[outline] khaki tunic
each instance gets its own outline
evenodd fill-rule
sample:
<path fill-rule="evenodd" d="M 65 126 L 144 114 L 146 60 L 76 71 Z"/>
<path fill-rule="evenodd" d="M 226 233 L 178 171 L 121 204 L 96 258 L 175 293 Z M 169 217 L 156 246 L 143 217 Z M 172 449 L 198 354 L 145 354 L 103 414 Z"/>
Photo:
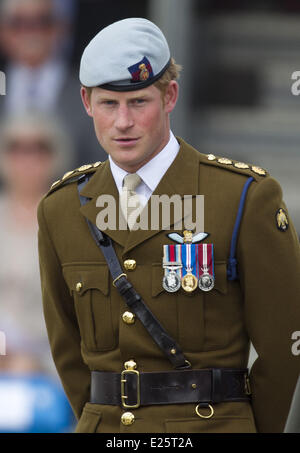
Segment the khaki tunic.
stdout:
<path fill-rule="evenodd" d="M 135 359 L 139 371 L 172 371 L 172 366 L 137 319 L 134 324 L 125 324 L 121 315 L 128 309 L 112 282 L 104 257 L 89 232 L 86 217 L 95 223 L 99 209 L 96 205 L 97 196 L 110 193 L 118 201 L 118 192 L 107 161 L 97 167 L 71 173 L 62 181 L 57 182 L 41 201 L 38 207 L 40 268 L 45 318 L 53 357 L 67 395 L 78 419 L 77 432 L 256 432 L 279 432 L 283 429 L 299 371 L 299 357 L 292 354 L 292 333 L 300 329 L 300 259 L 299 240 L 290 219 L 287 231 L 280 231 L 276 224 L 276 213 L 279 208 L 286 209 L 279 184 L 267 174 L 261 176 L 250 168 L 240 169 L 231 163 L 201 154 L 179 138 L 181 146 L 179 153 L 153 194 L 205 195 L 205 230 L 209 235 L 204 242 L 214 243 L 215 271 L 215 288 L 206 294 L 198 289 L 190 295 L 181 289 L 175 293 L 167 293 L 162 286 L 162 246 L 173 242 L 165 235 L 174 230 L 105 231 L 112 239 L 119 260 L 134 259 L 137 265 L 134 271 L 128 271 L 128 279 L 169 333 L 181 346 L 193 369 L 213 367 L 242 368 L 247 366 L 250 340 L 259 355 L 252 368 L 250 378 L 253 396 L 251 404 L 242 402 L 221 403 L 214 406 L 215 414 L 211 419 L 201 419 L 195 413 L 195 404 L 167 405 L 143 407 L 132 410 L 136 420 L 129 426 L 124 426 L 120 420 L 125 410 L 120 407 L 91 404 L 89 400 L 91 370 L 122 372 L 126 360 Z M 243 186 L 250 176 L 255 177 L 247 196 L 244 213 L 239 234 L 237 252 L 240 280 L 232 282 L 227 280 L 227 263 L 233 229 Z M 81 193 L 92 199 L 81 208 L 74 176 L 86 172 L 95 172 Z M 76 291 L 77 282 L 82 282 L 81 291 Z"/>

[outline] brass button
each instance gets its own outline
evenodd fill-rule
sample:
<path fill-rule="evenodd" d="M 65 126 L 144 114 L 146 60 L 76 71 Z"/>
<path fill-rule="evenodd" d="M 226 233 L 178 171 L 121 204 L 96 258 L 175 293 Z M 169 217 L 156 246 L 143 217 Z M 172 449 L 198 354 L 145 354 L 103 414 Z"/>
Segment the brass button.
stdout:
<path fill-rule="evenodd" d="M 241 169 L 248 169 L 249 167 L 249 165 L 245 163 L 241 162 L 235 162 L 234 165 L 234 167 Z"/>
<path fill-rule="evenodd" d="M 132 313 L 128 311 L 127 311 L 123 313 L 122 318 L 123 322 L 127 324 L 134 324 L 135 322 L 135 315 Z"/>
<path fill-rule="evenodd" d="M 50 188 L 51 189 L 58 184 L 61 180 L 60 179 L 54 182 L 53 183 Z"/>
<path fill-rule="evenodd" d="M 93 167 L 93 165 L 91 164 L 85 164 L 87 165 L 83 165 L 76 170 L 78 171 L 85 171 Z"/>
<path fill-rule="evenodd" d="M 266 171 L 263 169 L 257 166 L 252 166 L 251 168 L 253 172 L 254 172 L 262 176 L 266 176 Z"/>
<path fill-rule="evenodd" d="M 124 412 L 121 417 L 121 421 L 123 425 L 128 426 L 133 424 L 135 420 L 133 413 L 129 412 Z"/>
<path fill-rule="evenodd" d="M 207 156 L 208 160 L 212 161 L 215 160 L 216 160 L 216 156 L 212 154 L 208 154 Z"/>
<path fill-rule="evenodd" d="M 76 292 L 80 292 L 83 286 L 84 285 L 80 282 L 79 281 L 76 285 Z"/>
<path fill-rule="evenodd" d="M 128 259 L 124 261 L 124 266 L 125 270 L 128 270 L 133 271 L 136 267 L 136 261 L 133 259 Z"/>
<path fill-rule="evenodd" d="M 219 163 L 227 165 L 231 165 L 232 164 L 232 160 L 231 160 L 227 158 L 219 158 L 218 161 Z"/>
<path fill-rule="evenodd" d="M 67 172 L 63 175 L 62 180 L 63 180 L 67 178 L 76 171 L 72 170 Z"/>
<path fill-rule="evenodd" d="M 136 369 L 137 365 L 135 361 L 132 359 L 130 360 L 125 362 L 124 365 L 125 369 L 128 370 L 132 370 Z"/>

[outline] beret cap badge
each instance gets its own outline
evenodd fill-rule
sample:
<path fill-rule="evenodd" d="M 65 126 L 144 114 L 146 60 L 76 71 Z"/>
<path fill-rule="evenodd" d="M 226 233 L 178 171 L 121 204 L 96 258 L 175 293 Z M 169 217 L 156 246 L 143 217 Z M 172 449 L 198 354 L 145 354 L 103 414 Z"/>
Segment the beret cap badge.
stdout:
<path fill-rule="evenodd" d="M 129 67 L 128 69 L 132 76 L 131 83 L 142 82 L 140 81 L 145 81 L 153 77 L 153 71 L 151 65 L 149 61 L 145 56 L 142 60 L 135 64 Z"/>
<path fill-rule="evenodd" d="M 149 77 L 149 72 L 146 67 L 144 63 L 140 64 L 142 65 L 139 65 L 140 72 L 140 76 L 139 77 L 140 81 L 144 81 L 148 79 Z"/>

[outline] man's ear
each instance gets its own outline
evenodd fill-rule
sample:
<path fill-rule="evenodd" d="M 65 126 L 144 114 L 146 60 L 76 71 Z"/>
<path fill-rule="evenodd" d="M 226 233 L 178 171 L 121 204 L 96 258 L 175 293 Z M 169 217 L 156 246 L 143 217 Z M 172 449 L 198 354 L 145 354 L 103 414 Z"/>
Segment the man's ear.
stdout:
<path fill-rule="evenodd" d="M 178 83 L 174 80 L 171 80 L 166 90 L 164 98 L 164 104 L 166 113 L 171 113 L 173 109 L 174 109 L 178 98 L 179 92 L 179 87 Z"/>
<path fill-rule="evenodd" d="M 86 111 L 88 115 L 92 117 L 93 116 L 92 112 L 90 96 L 86 88 L 82 86 L 80 92 L 82 101 Z"/>

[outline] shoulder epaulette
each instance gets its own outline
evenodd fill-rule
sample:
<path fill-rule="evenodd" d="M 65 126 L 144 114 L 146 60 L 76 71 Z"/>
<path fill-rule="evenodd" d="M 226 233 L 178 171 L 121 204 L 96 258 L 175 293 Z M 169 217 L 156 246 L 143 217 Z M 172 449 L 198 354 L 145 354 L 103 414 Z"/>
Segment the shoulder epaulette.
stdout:
<path fill-rule="evenodd" d="M 95 172 L 98 167 L 103 163 L 99 161 L 94 163 L 90 164 L 83 165 L 78 168 L 75 169 L 67 172 L 62 176 L 62 178 L 54 182 L 47 193 L 46 196 L 48 195 L 59 188 L 63 187 L 66 183 L 69 183 L 75 181 L 83 174 L 92 173 L 90 172 Z"/>
<path fill-rule="evenodd" d="M 266 170 L 258 166 L 237 161 L 224 157 L 218 157 L 212 154 L 208 154 L 203 157 L 208 161 L 203 163 L 211 164 L 215 166 L 225 168 L 232 171 L 243 174 L 247 176 L 251 176 L 258 180 L 262 177 L 268 176 L 270 174 Z"/>

